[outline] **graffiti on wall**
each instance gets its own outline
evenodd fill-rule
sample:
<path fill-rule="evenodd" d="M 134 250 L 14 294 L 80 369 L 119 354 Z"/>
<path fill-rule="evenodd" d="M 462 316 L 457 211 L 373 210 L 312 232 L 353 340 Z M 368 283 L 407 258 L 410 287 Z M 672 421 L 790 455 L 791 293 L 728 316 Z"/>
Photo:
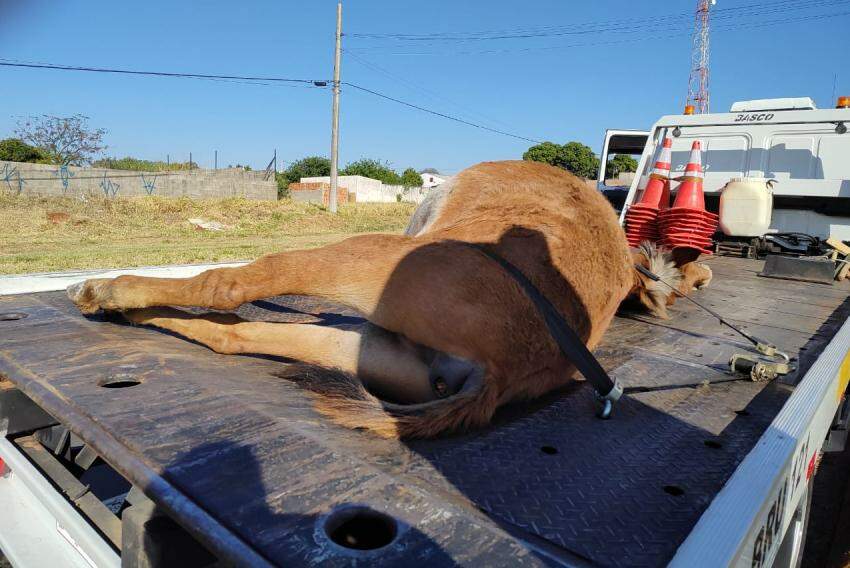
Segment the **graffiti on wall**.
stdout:
<path fill-rule="evenodd" d="M 104 193 L 106 197 L 115 197 L 118 192 L 120 188 L 120 184 L 114 182 L 108 177 L 106 172 L 104 172 L 103 177 L 100 183 L 100 186 Z"/>
<path fill-rule="evenodd" d="M 52 172 L 54 176 L 55 176 L 61 181 L 63 189 L 63 193 L 66 193 L 70 185 L 70 181 L 71 177 L 74 177 L 75 173 L 71 171 L 67 165 L 61 165 L 58 169 Z"/>
<path fill-rule="evenodd" d="M 4 169 L 0 173 L 3 177 L 3 181 L 5 181 L 10 191 L 15 192 L 18 196 L 22 193 L 24 184 L 26 183 L 15 166 L 11 166 L 8 164 L 4 164 Z M 15 183 L 15 187 L 13 187 L 13 182 Z"/>
<path fill-rule="evenodd" d="M 143 189 L 145 190 L 146 194 L 150 196 L 154 193 L 155 189 L 156 180 L 157 176 L 155 174 L 152 179 L 148 180 L 142 173 L 141 178 Z"/>

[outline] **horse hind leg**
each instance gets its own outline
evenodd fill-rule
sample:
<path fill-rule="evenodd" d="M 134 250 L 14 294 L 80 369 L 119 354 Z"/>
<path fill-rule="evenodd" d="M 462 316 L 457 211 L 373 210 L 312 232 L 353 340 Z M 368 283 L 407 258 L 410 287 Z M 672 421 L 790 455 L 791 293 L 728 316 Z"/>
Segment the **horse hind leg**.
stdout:
<path fill-rule="evenodd" d="M 433 385 L 448 391 L 459 390 L 463 378 L 470 373 L 469 365 L 462 361 L 413 344 L 398 335 L 369 324 L 354 330 L 345 330 L 327 326 L 247 321 L 230 314 L 194 315 L 171 308 L 146 308 L 126 311 L 123 315 L 132 323 L 152 326 L 172 331 L 223 354 L 258 354 L 278 356 L 296 360 L 309 364 L 338 370 L 360 379 L 367 388 L 391 400 L 406 404 L 428 402 L 441 396 Z"/>

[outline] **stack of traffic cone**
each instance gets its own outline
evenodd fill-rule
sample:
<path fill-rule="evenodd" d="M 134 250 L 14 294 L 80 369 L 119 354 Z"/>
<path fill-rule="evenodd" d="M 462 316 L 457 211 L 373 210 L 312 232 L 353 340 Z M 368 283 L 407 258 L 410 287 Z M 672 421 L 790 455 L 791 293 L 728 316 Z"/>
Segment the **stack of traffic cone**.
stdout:
<path fill-rule="evenodd" d="M 658 221 L 662 236 L 662 244 L 669 249 L 688 248 L 707 254 L 711 254 L 712 237 L 718 226 L 718 216 L 705 210 L 703 187 L 703 173 L 701 164 L 700 141 L 695 141 L 692 146 L 691 155 L 680 184 L 672 207 L 660 213 Z"/>
<path fill-rule="evenodd" d="M 626 234 L 630 246 L 637 247 L 641 241 L 648 240 L 656 243 L 660 238 L 658 222 L 659 212 L 669 207 L 670 192 L 669 187 L 669 178 L 671 163 L 671 152 L 672 142 L 671 138 L 665 138 L 662 149 L 639 203 L 633 204 L 626 213 Z"/>

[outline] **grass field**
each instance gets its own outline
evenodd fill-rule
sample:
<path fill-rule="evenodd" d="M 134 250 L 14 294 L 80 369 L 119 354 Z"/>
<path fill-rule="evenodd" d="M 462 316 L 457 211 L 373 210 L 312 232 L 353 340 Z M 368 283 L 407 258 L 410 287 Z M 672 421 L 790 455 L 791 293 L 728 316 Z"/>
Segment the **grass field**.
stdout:
<path fill-rule="evenodd" d="M 351 235 L 374 232 L 399 232 L 403 230 L 415 206 L 411 204 L 354 204 L 341 206 L 336 217 L 319 206 L 282 200 L 274 202 L 239 199 L 197 200 L 150 197 L 82 200 L 71 198 L 15 196 L 0 191 L 0 274 L 9 274 L 99 268 L 113 268 L 182 263 L 196 263 L 252 259 L 267 253 L 297 248 L 310 248 L 338 241 Z M 228 228 L 217 232 L 196 229 L 188 221 L 191 217 L 223 223 Z"/>

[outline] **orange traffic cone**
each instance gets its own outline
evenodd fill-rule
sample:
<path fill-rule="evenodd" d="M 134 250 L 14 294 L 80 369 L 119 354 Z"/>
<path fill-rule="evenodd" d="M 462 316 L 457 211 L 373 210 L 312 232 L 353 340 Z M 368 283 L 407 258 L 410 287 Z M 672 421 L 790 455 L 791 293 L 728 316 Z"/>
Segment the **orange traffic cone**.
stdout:
<path fill-rule="evenodd" d="M 701 145 L 699 140 L 693 142 L 690 158 L 679 186 L 676 198 L 673 204 L 673 208 L 686 208 L 701 212 L 705 212 L 703 185 L 704 176 L 701 164 Z"/>
<path fill-rule="evenodd" d="M 671 164 L 671 155 L 672 141 L 669 137 L 664 139 L 662 148 L 639 202 L 630 207 L 626 215 L 626 233 L 630 246 L 637 247 L 642 240 L 658 241 L 660 237 L 657 220 L 660 209 L 665 209 L 669 207 L 670 194 L 669 189 L 669 176 Z"/>
<path fill-rule="evenodd" d="M 693 142 L 690 158 L 683 175 L 672 207 L 660 213 L 658 221 L 663 236 L 662 243 L 669 248 L 691 248 L 707 254 L 711 253 L 712 236 L 717 231 L 718 216 L 705 210 L 703 183 L 704 176 L 701 164 L 701 145 L 698 140 Z"/>

